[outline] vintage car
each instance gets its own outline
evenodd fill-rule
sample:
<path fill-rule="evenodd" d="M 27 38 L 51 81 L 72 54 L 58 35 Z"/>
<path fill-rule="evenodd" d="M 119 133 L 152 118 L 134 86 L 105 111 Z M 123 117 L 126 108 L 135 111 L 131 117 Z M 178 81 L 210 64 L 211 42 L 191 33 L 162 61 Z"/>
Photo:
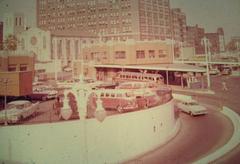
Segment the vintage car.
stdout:
<path fill-rule="evenodd" d="M 7 106 L 4 110 L 0 111 L 0 123 L 6 123 L 4 122 L 11 123 L 16 123 L 28 117 L 33 116 L 35 115 L 39 108 L 39 102 L 33 103 L 29 102 L 31 101 L 23 100 L 16 100 L 18 101 L 13 101 L 7 104 Z"/>
<path fill-rule="evenodd" d="M 137 90 L 133 92 L 136 98 L 136 99 L 139 109 L 143 108 L 147 108 L 157 106 L 160 102 L 160 97 L 156 94 L 157 93 L 150 90 Z"/>
<path fill-rule="evenodd" d="M 116 110 L 121 113 L 125 111 L 134 110 L 138 108 L 138 107 L 135 95 L 131 92 L 127 90 L 123 90 L 107 89 L 99 89 L 101 90 L 96 90 L 94 93 L 95 97 L 95 101 L 99 98 L 101 99 L 102 103 L 104 109 L 112 109 Z"/>
<path fill-rule="evenodd" d="M 207 114 L 208 112 L 206 108 L 206 107 L 203 106 L 198 103 L 197 101 L 193 100 L 185 100 L 187 101 L 182 101 L 178 103 L 177 104 L 177 108 L 178 108 L 182 111 L 191 115 L 191 116 L 202 115 Z"/>

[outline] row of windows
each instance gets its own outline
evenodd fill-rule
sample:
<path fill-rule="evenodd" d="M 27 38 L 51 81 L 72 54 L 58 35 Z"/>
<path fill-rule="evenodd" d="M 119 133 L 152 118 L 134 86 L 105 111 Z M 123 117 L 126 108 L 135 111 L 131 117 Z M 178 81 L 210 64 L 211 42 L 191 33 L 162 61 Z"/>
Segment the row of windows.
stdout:
<path fill-rule="evenodd" d="M 167 52 L 164 50 L 158 50 L 158 52 L 157 54 L 155 50 L 149 50 L 148 53 L 148 58 L 156 58 L 158 56 L 159 58 L 163 58 L 167 56 Z M 124 51 L 116 51 L 115 54 L 115 59 L 125 59 L 126 57 L 126 52 Z M 136 58 L 138 59 L 142 59 L 146 58 L 145 54 L 145 50 L 137 50 L 136 53 Z"/>

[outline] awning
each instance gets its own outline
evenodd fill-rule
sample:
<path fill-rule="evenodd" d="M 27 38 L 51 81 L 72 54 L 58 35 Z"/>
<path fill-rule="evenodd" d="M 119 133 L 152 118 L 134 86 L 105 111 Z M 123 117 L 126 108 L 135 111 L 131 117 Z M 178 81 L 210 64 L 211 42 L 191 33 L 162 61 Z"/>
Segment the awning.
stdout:
<path fill-rule="evenodd" d="M 178 63 L 174 63 L 172 64 L 157 64 L 139 65 L 108 65 L 110 64 L 103 65 L 99 65 L 97 64 L 93 66 L 96 68 L 109 68 L 132 69 L 137 69 L 152 70 L 169 71 L 189 72 L 206 72 L 206 69 L 202 67 L 186 64 Z"/>

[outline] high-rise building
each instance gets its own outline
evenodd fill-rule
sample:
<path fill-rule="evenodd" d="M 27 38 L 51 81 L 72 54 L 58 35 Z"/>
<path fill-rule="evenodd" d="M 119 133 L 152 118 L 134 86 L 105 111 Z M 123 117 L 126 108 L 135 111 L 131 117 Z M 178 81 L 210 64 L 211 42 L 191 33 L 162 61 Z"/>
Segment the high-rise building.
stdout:
<path fill-rule="evenodd" d="M 205 50 L 204 49 L 204 45 L 202 43 L 202 39 L 205 35 L 205 31 L 204 28 L 197 27 L 199 26 L 197 25 L 193 26 L 187 26 L 187 46 L 192 47 L 196 48 L 195 49 L 195 53 L 198 54 L 204 54 Z"/>
<path fill-rule="evenodd" d="M 224 32 L 223 28 L 219 28 L 218 27 L 217 32 L 213 33 L 206 33 L 205 36 L 209 39 L 210 45 L 210 51 L 212 54 L 221 53 L 219 52 L 224 52 L 225 50 L 225 45 Z"/>
<path fill-rule="evenodd" d="M 3 22 L 0 22 L 0 50 L 4 49 L 3 48 Z"/>
<path fill-rule="evenodd" d="M 184 46 L 186 43 L 186 39 L 187 35 L 186 30 L 186 17 L 185 13 L 182 12 L 180 8 L 173 8 L 175 9 L 171 9 L 172 17 L 172 23 L 173 35 L 173 39 L 177 42 L 181 42 Z"/>
<path fill-rule="evenodd" d="M 171 17 L 169 0 L 83 0 L 79 1 L 75 0 L 37 0 L 37 24 L 41 29 L 52 31 L 59 30 L 63 31 L 68 30 L 77 30 L 89 32 L 99 36 L 104 40 L 125 40 L 129 39 L 142 40 L 160 40 L 171 39 L 172 34 L 171 27 Z"/>

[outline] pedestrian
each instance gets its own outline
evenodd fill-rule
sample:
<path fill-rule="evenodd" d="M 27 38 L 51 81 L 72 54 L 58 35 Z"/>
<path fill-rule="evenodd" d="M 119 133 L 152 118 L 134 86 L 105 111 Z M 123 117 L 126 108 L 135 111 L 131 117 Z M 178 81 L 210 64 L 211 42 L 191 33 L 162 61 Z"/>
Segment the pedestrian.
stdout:
<path fill-rule="evenodd" d="M 58 96 L 54 104 L 54 113 L 57 115 L 61 114 L 60 113 L 60 106 L 61 106 L 60 102 L 60 98 Z"/>
<path fill-rule="evenodd" d="M 228 89 L 225 81 L 222 81 L 222 89 L 223 91 L 227 91 Z"/>

